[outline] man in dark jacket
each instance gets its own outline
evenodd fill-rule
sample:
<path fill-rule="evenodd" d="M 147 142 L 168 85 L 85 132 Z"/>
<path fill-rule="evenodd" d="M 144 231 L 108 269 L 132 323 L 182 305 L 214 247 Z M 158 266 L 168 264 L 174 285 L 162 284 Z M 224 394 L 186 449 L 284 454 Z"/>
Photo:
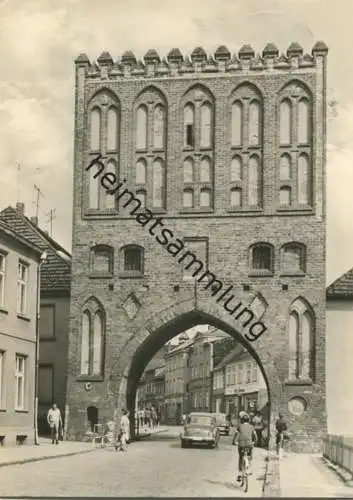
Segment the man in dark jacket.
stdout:
<path fill-rule="evenodd" d="M 279 454 L 280 448 L 283 442 L 283 440 L 286 434 L 287 428 L 287 424 L 282 414 L 280 413 L 279 412 L 279 417 L 276 422 L 275 427 L 276 425 L 276 450 L 277 454 Z"/>

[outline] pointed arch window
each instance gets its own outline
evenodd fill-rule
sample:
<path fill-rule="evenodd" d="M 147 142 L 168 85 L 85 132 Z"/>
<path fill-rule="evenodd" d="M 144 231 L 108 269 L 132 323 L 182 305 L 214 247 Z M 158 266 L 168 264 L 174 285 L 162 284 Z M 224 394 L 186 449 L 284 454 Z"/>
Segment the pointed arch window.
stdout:
<path fill-rule="evenodd" d="M 260 103 L 255 100 L 250 103 L 249 108 L 249 144 L 253 146 L 257 146 L 260 141 L 260 112 L 261 110 Z"/>
<path fill-rule="evenodd" d="M 146 160 L 142 158 L 137 161 L 136 166 L 136 184 L 146 184 L 147 176 L 147 169 Z"/>
<path fill-rule="evenodd" d="M 192 189 L 184 189 L 183 194 L 183 207 L 186 208 L 193 208 L 194 206 L 194 193 Z"/>
<path fill-rule="evenodd" d="M 193 183 L 194 181 L 194 162 L 192 158 L 186 158 L 184 161 L 183 175 L 184 183 Z"/>
<path fill-rule="evenodd" d="M 82 314 L 81 325 L 81 358 L 80 373 L 81 377 L 103 376 L 104 360 L 104 338 L 105 334 L 104 329 L 104 316 L 103 311 L 95 300 L 90 300 L 86 305 Z"/>
<path fill-rule="evenodd" d="M 164 167 L 162 159 L 156 159 L 153 163 L 153 191 L 152 195 L 153 207 L 158 208 L 163 208 L 164 204 Z"/>
<path fill-rule="evenodd" d="M 165 96 L 157 87 L 149 85 L 139 94 L 134 103 L 133 107 L 136 118 L 136 127 L 135 136 L 136 140 L 135 159 L 135 175 L 131 175 L 130 182 L 135 182 L 135 194 L 145 208 L 148 198 L 151 211 L 160 211 L 164 210 L 166 201 L 165 184 L 165 167 L 167 163 L 166 143 L 167 137 L 168 106 Z"/>
<path fill-rule="evenodd" d="M 280 196 L 280 206 L 283 207 L 290 207 L 292 202 L 292 198 L 291 187 L 289 186 L 281 186 L 280 189 L 279 198 Z"/>
<path fill-rule="evenodd" d="M 315 340 L 314 336 L 315 332 L 315 319 L 313 310 L 305 300 L 299 298 L 294 301 L 290 307 L 288 328 L 289 342 L 289 359 L 288 376 L 289 380 L 295 380 L 300 379 L 310 383 L 314 381 L 315 375 Z"/>
<path fill-rule="evenodd" d="M 209 158 L 208 157 L 204 157 L 201 161 L 200 172 L 200 182 L 204 183 L 208 183 L 211 182 L 211 162 Z"/>
<path fill-rule="evenodd" d="M 261 181 L 260 176 L 260 164 L 258 156 L 253 156 L 249 158 L 248 171 L 248 204 L 251 206 L 260 206 L 260 192 L 261 184 L 260 186 Z"/>
<path fill-rule="evenodd" d="M 203 188 L 200 192 L 200 207 L 205 208 L 211 207 L 211 190 L 207 188 Z"/>
<path fill-rule="evenodd" d="M 309 144 L 309 103 L 308 99 L 304 98 L 299 100 L 298 107 L 298 132 L 297 130 L 298 143 L 303 144 Z"/>
<path fill-rule="evenodd" d="M 147 197 L 146 192 L 145 190 L 138 190 L 135 195 L 138 200 L 139 200 L 141 204 L 141 208 L 145 208 L 146 206 Z"/>
<path fill-rule="evenodd" d="M 193 104 L 189 103 L 184 106 L 184 145 L 187 147 L 194 148 L 195 132 L 195 109 Z"/>
<path fill-rule="evenodd" d="M 242 208 L 246 208 L 249 210 L 261 210 L 263 202 L 262 186 L 263 138 L 263 100 L 260 92 L 253 84 L 242 84 L 232 93 L 230 103 L 231 108 L 230 129 L 230 133 L 231 151 L 229 160 L 230 204 L 230 209 L 235 210 Z M 237 205 L 233 204 L 232 197 L 234 200 L 234 189 L 240 189 L 243 196 L 241 204 Z"/>
<path fill-rule="evenodd" d="M 147 149 L 147 106 L 141 105 L 137 108 L 136 115 L 136 149 L 143 150 Z"/>
<path fill-rule="evenodd" d="M 312 98 L 311 93 L 304 83 L 294 80 L 286 85 L 280 92 L 278 96 L 279 118 L 279 142 L 278 169 L 279 209 L 307 209 L 312 206 L 311 186 L 312 178 Z M 290 197 L 287 197 L 288 189 L 282 189 L 285 187 L 290 188 Z M 284 200 L 288 198 L 289 204 Z"/>
<path fill-rule="evenodd" d="M 94 177 L 95 173 L 94 169 L 89 169 L 87 173 L 88 177 L 89 189 L 89 208 L 95 210 L 99 209 L 100 190 L 102 189 L 100 182 L 97 182 L 97 178 Z"/>
<path fill-rule="evenodd" d="M 200 144 L 201 148 L 211 148 L 212 137 L 211 135 L 212 131 L 212 107 L 210 103 L 206 102 L 201 107 L 201 125 Z"/>
<path fill-rule="evenodd" d="M 242 144 L 243 117 L 243 106 L 241 102 L 237 101 L 233 103 L 232 107 L 231 130 L 231 142 L 232 146 L 241 146 Z"/>
<path fill-rule="evenodd" d="M 116 207 L 116 201 L 115 194 L 111 194 L 108 190 L 101 186 L 102 205 L 102 209 L 103 208 L 107 210 L 114 210 Z M 105 173 L 109 173 L 114 174 L 115 177 L 116 175 L 116 166 L 115 162 L 112 160 L 107 163 Z"/>
<path fill-rule="evenodd" d="M 107 119 L 107 151 L 114 151 L 118 149 L 118 113 L 116 108 L 112 107 L 108 110 Z"/>
<path fill-rule="evenodd" d="M 309 203 L 309 160 L 306 154 L 300 154 L 298 161 L 298 179 L 297 183 L 298 189 L 298 201 L 299 205 L 308 205 Z"/>
<path fill-rule="evenodd" d="M 91 151 L 92 150 L 100 150 L 101 125 L 101 112 L 99 108 L 96 107 L 92 109 L 91 114 L 90 138 Z"/>
<path fill-rule="evenodd" d="M 161 104 L 157 104 L 154 109 L 153 122 L 153 147 L 156 149 L 164 149 L 164 108 Z"/>
<path fill-rule="evenodd" d="M 242 193 L 241 188 L 232 188 L 231 191 L 231 207 L 238 208 L 242 206 Z"/>
<path fill-rule="evenodd" d="M 280 145 L 287 145 L 291 143 L 292 118 L 292 107 L 290 99 L 284 99 L 280 104 Z"/>

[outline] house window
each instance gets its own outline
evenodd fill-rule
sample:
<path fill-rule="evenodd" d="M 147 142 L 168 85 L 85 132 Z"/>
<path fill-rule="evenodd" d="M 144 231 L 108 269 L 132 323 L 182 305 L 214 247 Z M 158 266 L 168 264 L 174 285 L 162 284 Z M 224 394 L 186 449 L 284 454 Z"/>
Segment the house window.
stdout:
<path fill-rule="evenodd" d="M 113 272 L 113 258 L 114 252 L 113 248 L 108 246 L 102 245 L 97 245 L 91 249 L 91 274 L 96 275 L 111 275 Z"/>
<path fill-rule="evenodd" d="M 4 410 L 5 404 L 4 384 L 4 375 L 5 353 L 4 351 L 0 351 L 0 408 Z"/>
<path fill-rule="evenodd" d="M 124 272 L 130 273 L 134 273 L 143 274 L 143 265 L 144 253 L 142 247 L 136 246 L 128 246 L 123 249 L 124 259 Z"/>
<path fill-rule="evenodd" d="M 25 410 L 25 393 L 26 371 L 26 362 L 27 358 L 25 356 L 17 354 L 15 360 L 16 364 L 15 371 L 15 410 Z"/>
<path fill-rule="evenodd" d="M 265 272 L 272 273 L 273 269 L 273 247 L 267 244 L 255 244 L 251 249 L 251 268 L 253 272 Z"/>
<path fill-rule="evenodd" d="M 91 300 L 82 315 L 81 338 L 81 375 L 85 375 L 89 376 L 93 375 L 102 375 L 103 369 L 103 349 L 104 329 L 103 314 L 102 310 L 95 301 Z"/>
<path fill-rule="evenodd" d="M 255 383 L 258 381 L 258 365 L 255 363 L 253 363 L 252 366 L 252 382 Z"/>
<path fill-rule="evenodd" d="M 5 304 L 5 296 L 6 276 L 6 257 L 5 255 L 0 253 L 0 306 L 4 306 Z"/>
<path fill-rule="evenodd" d="M 53 339 L 55 338 L 55 306 L 47 304 L 40 307 L 40 327 L 39 325 L 40 340 Z"/>
<path fill-rule="evenodd" d="M 306 250 L 304 245 L 297 243 L 288 243 L 282 247 L 281 270 L 282 274 L 295 274 L 304 274 L 306 270 Z"/>
<path fill-rule="evenodd" d="M 281 91 L 278 97 L 279 101 L 279 150 L 278 165 L 279 173 L 278 177 L 279 195 L 279 208 L 305 208 L 310 207 L 312 200 L 311 186 L 312 178 L 312 114 L 311 95 L 309 90 L 302 82 L 293 81 L 286 85 Z"/>
<path fill-rule="evenodd" d="M 246 382 L 247 384 L 251 383 L 252 377 L 252 373 L 251 362 L 248 362 L 246 365 Z"/>
<path fill-rule="evenodd" d="M 314 380 L 314 314 L 307 302 L 300 298 L 294 301 L 290 309 L 289 322 L 289 379 L 295 379 Z"/>
<path fill-rule="evenodd" d="M 243 374 L 243 365 L 241 362 L 238 367 L 238 380 L 240 385 L 242 385 L 244 383 Z"/>
<path fill-rule="evenodd" d="M 230 139 L 231 147 L 229 160 L 230 166 L 229 171 L 230 193 L 230 201 L 231 209 L 235 210 L 244 207 L 256 209 L 262 208 L 262 166 L 263 128 L 262 117 L 263 113 L 262 106 L 262 99 L 259 90 L 251 85 L 244 84 L 238 87 L 233 93 L 231 97 Z M 235 200 L 234 191 L 244 193 L 244 198 L 237 195 L 238 200 Z"/>
<path fill-rule="evenodd" d="M 52 404 L 54 400 L 53 390 L 54 374 L 54 367 L 49 365 L 40 365 L 39 368 L 38 378 L 39 378 L 38 382 L 39 386 L 39 403 L 47 405 Z"/>
<path fill-rule="evenodd" d="M 24 315 L 28 312 L 28 280 L 29 268 L 27 264 L 20 262 L 18 264 L 17 288 L 17 313 Z"/>

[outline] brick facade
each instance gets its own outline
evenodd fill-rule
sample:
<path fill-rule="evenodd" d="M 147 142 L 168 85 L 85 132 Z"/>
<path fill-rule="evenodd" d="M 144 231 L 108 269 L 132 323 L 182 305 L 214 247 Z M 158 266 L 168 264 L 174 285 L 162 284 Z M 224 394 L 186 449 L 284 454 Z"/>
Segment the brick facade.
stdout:
<path fill-rule="evenodd" d="M 296 43 L 287 50 L 287 57 L 281 56 L 272 44 L 266 47 L 261 57 L 256 57 L 247 45 L 233 59 L 223 46 L 217 51 L 214 59 L 206 60 L 201 49 L 194 50 L 191 62 L 174 49 L 168 56 L 168 63 L 149 51 L 145 57 L 145 65 L 136 62 L 132 53 L 125 53 L 120 63 L 114 63 L 106 52 L 93 64 L 82 54 L 76 61 L 75 142 L 72 277 L 68 384 L 67 388 L 69 413 L 68 436 L 80 439 L 87 425 L 86 408 L 91 405 L 98 406 L 100 418 L 110 418 L 126 406 L 133 410 L 137 382 L 147 363 L 166 341 L 182 331 L 200 323 L 207 323 L 228 333 L 243 342 L 261 365 L 267 380 L 270 397 L 272 421 L 279 411 L 283 412 L 293 433 L 292 448 L 309 451 L 320 450 L 322 434 L 326 432 L 325 379 L 325 166 L 326 46 L 320 42 L 313 48 L 312 56 L 302 54 L 302 50 Z M 182 266 L 123 208 L 112 210 L 90 210 L 88 204 L 89 177 L 85 169 L 93 157 L 89 149 L 88 115 L 92 107 L 91 99 L 99 99 L 99 91 L 105 89 L 101 104 L 112 102 L 119 111 L 119 152 L 109 155 L 116 161 L 119 180 L 126 179 L 127 188 L 136 191 L 132 168 L 136 161 L 133 119 L 136 100 L 147 87 L 151 96 L 167 104 L 166 148 L 161 155 L 167 166 L 165 181 L 165 208 L 158 211 L 166 226 L 179 238 L 206 238 L 208 247 L 208 268 L 222 280 L 225 288 L 232 283 L 236 300 L 248 305 L 259 292 L 268 307 L 261 320 L 266 326 L 265 334 L 252 343 L 245 336 L 247 330 L 203 286 L 182 279 Z M 278 94 L 289 82 L 305 86 L 311 96 L 312 112 L 312 202 L 309 206 L 278 210 Z M 246 207 L 237 211 L 229 209 L 229 171 L 232 154 L 229 137 L 231 94 L 242 83 L 258 91 L 263 105 L 262 136 L 262 201 L 256 209 Z M 213 105 L 213 146 L 212 208 L 185 211 L 182 207 L 182 160 L 186 154 L 183 147 L 183 107 L 186 93 L 192 88 L 206 94 Z M 289 349 L 288 342 L 289 309 L 299 296 L 306 300 L 315 319 L 314 375 L 311 380 L 288 380 Z M 81 339 L 81 316 L 87 302 L 93 296 L 104 317 L 105 356 L 101 376 L 80 375 Z M 299 242 L 306 247 L 306 272 L 295 276 L 281 275 L 280 258 L 282 246 L 289 242 Z M 254 275 L 249 272 L 249 247 L 258 242 L 266 242 L 274 246 L 273 270 L 269 275 Z M 128 244 L 138 245 L 144 249 L 144 269 L 141 276 L 121 275 L 122 247 Z M 113 260 L 109 275 L 97 277 L 90 274 L 91 248 L 98 244 L 111 246 Z M 300 415 L 300 401 L 295 399 L 289 412 L 288 401 L 295 397 L 304 399 L 305 412 Z M 104 130 L 100 138 L 105 141 Z"/>

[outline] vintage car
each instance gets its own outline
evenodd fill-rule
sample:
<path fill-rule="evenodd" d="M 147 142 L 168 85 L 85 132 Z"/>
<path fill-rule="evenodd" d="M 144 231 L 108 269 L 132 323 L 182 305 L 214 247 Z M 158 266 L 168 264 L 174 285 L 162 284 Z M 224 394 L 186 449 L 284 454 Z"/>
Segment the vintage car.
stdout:
<path fill-rule="evenodd" d="M 231 424 L 229 420 L 227 419 L 227 415 L 224 413 L 216 413 L 214 415 L 216 419 L 216 424 L 219 431 L 220 435 L 225 435 L 229 436 L 230 432 Z"/>
<path fill-rule="evenodd" d="M 194 444 L 205 445 L 215 448 L 218 444 L 219 438 L 219 431 L 217 427 L 215 417 L 212 413 L 198 412 L 193 412 L 188 416 L 186 424 L 180 434 L 181 446 L 183 448 Z"/>

